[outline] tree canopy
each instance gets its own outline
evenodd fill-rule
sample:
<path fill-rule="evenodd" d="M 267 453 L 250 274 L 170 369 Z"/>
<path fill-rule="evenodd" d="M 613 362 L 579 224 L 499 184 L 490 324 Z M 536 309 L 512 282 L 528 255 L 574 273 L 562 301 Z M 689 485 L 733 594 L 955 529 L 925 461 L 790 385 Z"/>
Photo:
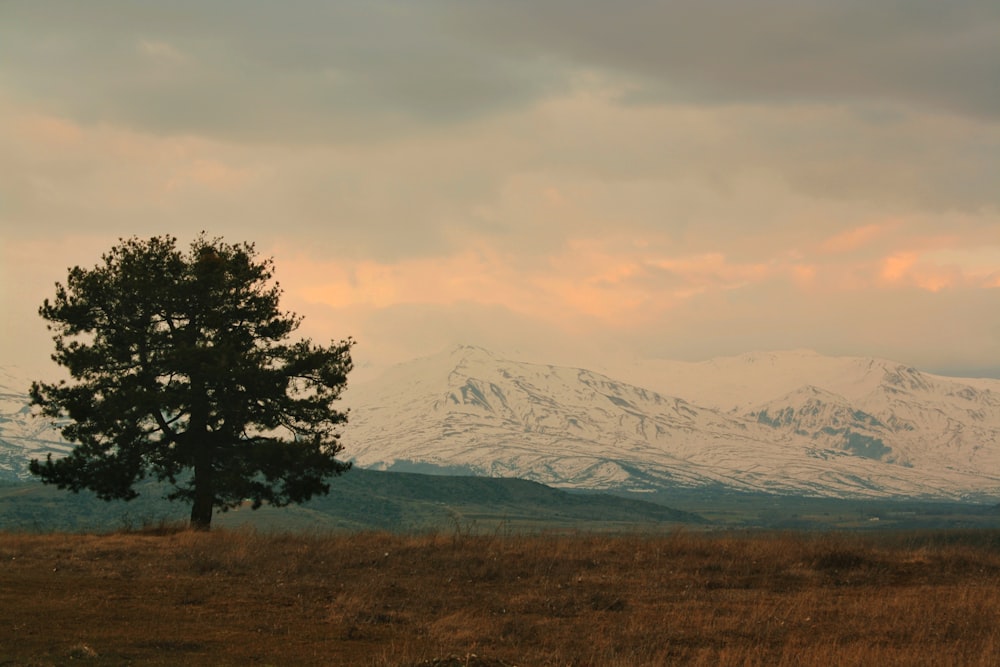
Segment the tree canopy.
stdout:
<path fill-rule="evenodd" d="M 350 338 L 322 347 L 307 339 L 288 341 L 302 321 L 297 315 L 279 310 L 280 286 L 273 281 L 273 259 L 258 259 L 253 243 L 230 244 L 200 235 L 185 254 L 172 236 L 121 239 L 93 269 L 70 268 L 65 285 L 57 283 L 54 300 L 46 299 L 38 312 L 47 320 L 55 342 L 53 360 L 68 370 L 71 381 L 32 384 L 31 398 L 45 416 L 70 417 L 62 436 L 77 444 L 65 458 L 31 461 L 31 471 L 44 481 L 75 492 L 88 488 L 104 500 L 136 498 L 136 483 L 149 477 L 172 484 L 169 499 L 191 502 L 191 527 L 208 529 L 215 509 L 227 510 L 249 500 L 255 510 L 265 502 L 274 505 L 302 502 L 329 491 L 328 478 L 345 472 L 351 465 L 340 460 L 339 426 L 347 422 L 347 412 L 334 409 L 352 367 Z"/>

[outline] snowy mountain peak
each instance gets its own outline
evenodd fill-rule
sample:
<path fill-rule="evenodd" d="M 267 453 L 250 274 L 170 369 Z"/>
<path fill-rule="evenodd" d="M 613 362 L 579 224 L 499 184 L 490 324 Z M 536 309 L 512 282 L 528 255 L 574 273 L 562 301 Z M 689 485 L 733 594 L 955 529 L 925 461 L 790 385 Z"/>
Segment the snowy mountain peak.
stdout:
<path fill-rule="evenodd" d="M 29 475 L 28 464 L 31 458 L 43 458 L 49 453 L 59 457 L 69 451 L 70 444 L 63 440 L 58 430 L 61 424 L 52 420 L 35 416 L 28 394 L 32 381 L 17 367 L 2 367 L 0 371 L 0 478 L 25 478 Z"/>
<path fill-rule="evenodd" d="M 891 439 L 891 430 L 875 416 L 864 411 L 853 405 L 841 396 L 813 386 L 807 385 L 783 397 L 774 400 L 749 413 L 748 417 L 772 428 L 786 436 L 795 435 L 804 437 L 816 445 L 857 456 L 901 464 L 901 458 L 893 455 L 893 449 L 884 442 Z"/>
<path fill-rule="evenodd" d="M 931 391 L 933 383 L 928 376 L 914 368 L 897 364 L 897 365 L 886 365 L 883 369 L 884 372 L 882 385 L 906 391 Z"/>
<path fill-rule="evenodd" d="M 524 363 L 506 359 L 481 348 L 466 346 L 395 369 L 389 376 L 351 394 L 352 425 L 345 433 L 345 443 L 360 465 L 386 468 L 408 461 L 495 475 L 517 475 L 555 485 L 638 489 L 669 485 L 723 484 L 734 487 L 833 495 L 892 494 L 954 496 L 1000 490 L 1000 414 L 984 389 L 964 387 L 893 362 L 864 358 L 830 358 L 811 351 L 756 353 L 695 364 L 672 362 L 650 366 L 659 372 L 649 388 L 582 369 Z"/>
<path fill-rule="evenodd" d="M 478 346 L 465 344 L 458 344 L 446 352 L 439 356 L 446 356 L 455 363 L 461 365 L 478 365 L 499 360 L 499 357 L 491 351 Z"/>
<path fill-rule="evenodd" d="M 734 488 L 815 495 L 977 497 L 1000 493 L 1000 380 L 966 380 L 931 375 L 885 359 L 826 357 L 810 351 L 757 353 L 702 362 L 652 362 L 624 369 L 626 381 L 590 370 L 513 361 L 477 346 L 462 345 L 394 367 L 376 380 L 349 386 L 344 398 L 352 417 L 341 438 L 346 452 L 359 466 L 381 468 L 429 467 L 494 476 L 516 476 L 565 487 L 646 490 L 676 486 L 720 485 Z M 22 475 L 28 457 L 67 450 L 50 426 L 30 435 L 25 411 L 28 396 L 12 389 L 0 422 L 0 474 Z"/>
<path fill-rule="evenodd" d="M 747 365 L 760 365 L 774 367 L 786 365 L 790 362 L 801 362 L 805 360 L 814 360 L 822 357 L 817 352 L 807 349 L 794 349 L 782 351 L 757 351 L 749 352 L 728 358 L 720 358 L 712 360 L 708 363 L 721 366 L 730 362 L 741 363 Z"/>

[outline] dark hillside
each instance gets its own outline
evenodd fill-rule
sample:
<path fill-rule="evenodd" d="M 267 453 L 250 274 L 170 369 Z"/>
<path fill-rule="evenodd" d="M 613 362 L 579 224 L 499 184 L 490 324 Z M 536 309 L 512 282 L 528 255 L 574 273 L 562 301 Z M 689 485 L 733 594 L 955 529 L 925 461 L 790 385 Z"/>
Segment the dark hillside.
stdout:
<path fill-rule="evenodd" d="M 331 482 L 331 494 L 305 504 L 283 508 L 239 509 L 217 516 L 219 526 L 253 525 L 262 529 L 372 530 L 413 531 L 449 529 L 466 531 L 566 529 L 605 530 L 653 529 L 681 523 L 700 524 L 705 522 L 697 514 L 675 510 L 660 504 L 602 494 L 573 494 L 526 480 L 439 476 L 354 469 Z M 166 487 L 146 483 L 138 500 L 106 503 L 87 493 L 73 494 L 36 483 L 0 485 L 0 529 L 26 531 L 104 531 L 184 520 L 186 507 L 162 500 Z"/>

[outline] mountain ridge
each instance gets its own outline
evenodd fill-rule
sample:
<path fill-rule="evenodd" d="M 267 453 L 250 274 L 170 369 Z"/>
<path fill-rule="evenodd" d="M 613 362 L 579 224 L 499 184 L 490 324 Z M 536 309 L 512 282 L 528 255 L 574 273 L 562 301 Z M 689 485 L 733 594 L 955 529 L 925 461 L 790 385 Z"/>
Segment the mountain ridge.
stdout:
<path fill-rule="evenodd" d="M 376 379 L 349 387 L 343 398 L 352 415 L 342 439 L 347 454 L 363 468 L 457 471 L 496 477 L 515 476 L 558 487 L 620 491 L 650 491 L 674 487 L 723 486 L 737 490 L 838 497 L 879 497 L 988 498 L 1000 493 L 1000 380 L 951 378 L 926 373 L 893 361 L 856 357 L 827 357 L 808 350 L 761 352 L 700 362 L 654 362 L 631 377 L 652 376 L 643 386 L 582 368 L 514 361 L 478 346 L 458 346 L 396 366 Z M 17 392 L 1 386 L 0 475 L 24 477 L 29 456 L 59 455 L 69 447 L 49 429 L 30 434 L 23 395 L 18 406 Z"/>
<path fill-rule="evenodd" d="M 349 390 L 346 400 L 353 406 L 353 423 L 344 441 L 360 465 L 389 468 L 398 460 L 462 468 L 489 475 L 515 474 L 556 486 L 640 490 L 658 485 L 723 484 L 732 488 L 823 495 L 907 495 L 955 498 L 994 495 L 1000 487 L 1000 381 L 967 382 L 921 372 L 902 364 L 881 359 L 825 357 L 810 351 L 755 353 L 694 364 L 679 361 L 660 366 L 659 387 L 674 387 L 676 395 L 624 382 L 585 369 L 515 362 L 473 345 L 459 347 L 406 364 L 365 386 Z M 394 416 L 393 425 L 373 426 L 369 415 Z M 744 384 L 751 397 L 732 401 L 732 387 Z M 722 387 L 718 395 L 706 398 L 705 387 L 714 383 Z M 420 392 L 413 392 L 406 378 L 419 378 Z M 773 423 L 776 410 L 785 415 L 785 423 Z M 698 369 L 697 382 L 691 382 L 691 369 Z"/>

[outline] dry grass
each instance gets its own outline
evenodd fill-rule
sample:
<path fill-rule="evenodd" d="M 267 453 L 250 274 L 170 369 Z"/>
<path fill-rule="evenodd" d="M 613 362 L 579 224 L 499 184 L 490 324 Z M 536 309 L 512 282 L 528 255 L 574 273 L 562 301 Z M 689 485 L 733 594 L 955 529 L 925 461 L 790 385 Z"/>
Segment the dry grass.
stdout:
<path fill-rule="evenodd" d="M 431 535 L 262 535 L 250 531 L 164 532 L 160 534 L 64 535 L 0 534 L 0 665 L 436 665 L 440 666 L 561 665 L 994 665 L 1000 660 L 1000 533 L 897 535 L 823 534 L 723 535 L 719 534 L 519 536 Z"/>

